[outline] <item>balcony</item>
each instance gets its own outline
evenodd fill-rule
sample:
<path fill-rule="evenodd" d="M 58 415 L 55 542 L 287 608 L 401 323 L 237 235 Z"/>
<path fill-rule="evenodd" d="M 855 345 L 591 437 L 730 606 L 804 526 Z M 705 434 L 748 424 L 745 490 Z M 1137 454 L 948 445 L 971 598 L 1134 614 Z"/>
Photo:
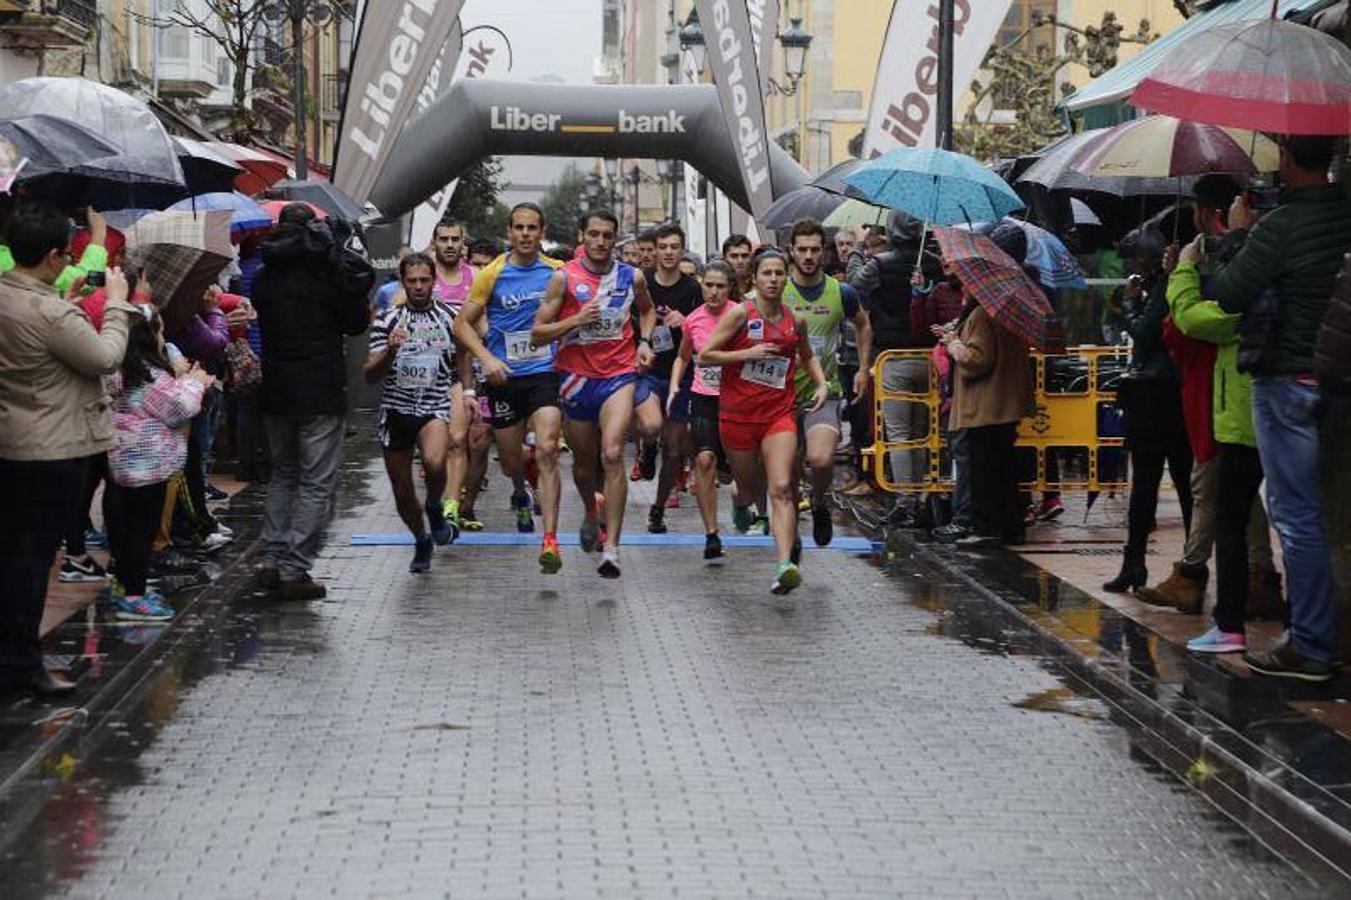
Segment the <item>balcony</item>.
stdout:
<path fill-rule="evenodd" d="M 71 49 L 85 46 L 92 37 L 97 17 L 95 0 L 0 0 L 0 34 L 7 35 L 16 45 L 56 49 Z"/>

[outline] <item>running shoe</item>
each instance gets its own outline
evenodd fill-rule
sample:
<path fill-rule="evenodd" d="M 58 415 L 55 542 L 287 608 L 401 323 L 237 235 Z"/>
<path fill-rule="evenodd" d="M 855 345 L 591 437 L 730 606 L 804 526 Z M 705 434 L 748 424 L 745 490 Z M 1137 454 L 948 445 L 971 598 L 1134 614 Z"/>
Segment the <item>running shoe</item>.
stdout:
<path fill-rule="evenodd" d="M 555 574 L 562 568 L 561 555 L 557 539 L 554 535 L 546 535 L 543 540 L 539 559 L 539 563 L 542 574 Z"/>
<path fill-rule="evenodd" d="M 529 495 L 524 493 L 512 495 L 511 504 L 515 513 L 517 532 L 522 533 L 532 533 L 535 529 Z"/>
<path fill-rule="evenodd" d="M 800 497 L 797 508 L 799 512 L 804 512 L 811 509 L 811 501 L 809 496 L 804 492 L 803 496 Z"/>
<path fill-rule="evenodd" d="M 480 532 L 485 529 L 485 525 L 482 521 L 477 519 L 473 512 L 461 513 L 460 526 L 463 531 L 470 532 Z"/>
<path fill-rule="evenodd" d="M 1245 633 L 1241 632 L 1229 632 L 1221 630 L 1218 626 L 1214 626 L 1202 635 L 1187 641 L 1187 649 L 1193 652 L 1218 654 L 1246 651 Z"/>
<path fill-rule="evenodd" d="M 619 563 L 619 553 L 617 548 L 612 548 L 606 547 L 602 553 L 602 559 L 597 568 L 597 572 L 602 578 L 613 579 L 619 578 L 621 574 Z"/>
<path fill-rule="evenodd" d="M 751 526 L 747 529 L 746 533 L 751 536 L 765 536 L 769 534 L 769 521 L 767 517 L 762 516 L 756 518 Z"/>
<path fill-rule="evenodd" d="M 771 592 L 776 595 L 785 595 L 798 587 L 801 583 L 800 571 L 797 565 L 791 562 L 784 562 L 779 564 L 776 576 L 771 588 Z"/>
<path fill-rule="evenodd" d="M 656 477 L 657 460 L 659 451 L 659 444 L 655 441 L 649 441 L 642 444 L 638 457 L 637 466 L 641 479 L 650 481 Z"/>
<path fill-rule="evenodd" d="M 65 583 L 94 583 L 103 582 L 107 577 L 106 571 L 90 556 L 86 554 L 80 558 L 65 556 L 58 574 L 58 581 Z"/>
<path fill-rule="evenodd" d="M 201 549 L 205 552 L 210 553 L 215 552 L 223 548 L 234 539 L 226 536 L 218 531 L 214 531 L 203 539 Z"/>
<path fill-rule="evenodd" d="M 664 508 L 655 504 L 650 507 L 648 519 L 648 532 L 654 534 L 663 534 L 667 533 L 667 527 L 664 521 Z"/>
<path fill-rule="evenodd" d="M 110 574 L 104 587 L 100 589 L 96 595 L 96 609 L 105 611 L 113 609 L 118 601 L 125 597 L 125 591 L 115 575 Z"/>
<path fill-rule="evenodd" d="M 1065 507 L 1060 498 L 1057 497 L 1045 498 L 1038 508 L 1036 518 L 1041 521 L 1053 521 L 1065 513 Z"/>
<path fill-rule="evenodd" d="M 817 507 L 812 509 L 813 531 L 813 537 L 817 546 L 828 546 L 833 538 L 833 523 L 830 510 L 824 507 Z"/>
<path fill-rule="evenodd" d="M 800 564 L 803 549 L 803 545 L 800 536 L 796 536 L 790 550 L 790 561 L 795 565 Z"/>
<path fill-rule="evenodd" d="M 122 621 L 137 621 L 150 622 L 171 620 L 174 615 L 174 610 L 164 602 L 163 598 L 152 592 L 139 597 L 123 596 L 113 601 L 113 617 Z"/>
<path fill-rule="evenodd" d="M 235 537 L 235 531 L 217 520 L 214 531 L 226 537 L 232 539 Z"/>
<path fill-rule="evenodd" d="M 642 479 L 642 474 L 639 461 L 635 459 L 630 471 L 629 476 L 630 481 L 636 482 Z"/>
<path fill-rule="evenodd" d="M 600 549 L 602 545 L 600 534 L 602 530 L 598 521 L 593 519 L 584 519 L 579 532 L 579 542 L 583 552 L 592 553 Z"/>
<path fill-rule="evenodd" d="M 670 509 L 675 509 L 680 508 L 681 502 L 679 489 L 678 487 L 670 492 L 664 504 L 665 508 Z"/>
<path fill-rule="evenodd" d="M 87 548 L 106 549 L 108 546 L 108 539 L 106 533 L 98 531 L 94 529 L 90 529 L 85 532 L 84 538 L 84 542 Z"/>
<path fill-rule="evenodd" d="M 217 502 L 230 499 L 230 494 L 222 490 L 218 487 L 208 482 L 205 486 L 204 491 L 204 496 L 209 501 Z"/>
<path fill-rule="evenodd" d="M 409 566 L 410 573 L 424 573 L 430 570 L 434 544 L 431 537 L 420 537 L 416 539 L 414 557 Z"/>
<path fill-rule="evenodd" d="M 437 544 L 444 546 L 454 542 L 458 538 L 459 530 L 457 521 L 459 512 L 455 512 L 455 520 L 448 517 L 441 504 L 432 499 L 424 506 L 430 528 L 432 540 Z M 457 501 L 454 506 L 459 507 Z"/>
<path fill-rule="evenodd" d="M 708 560 L 717 559 L 723 557 L 723 549 L 721 539 L 717 532 L 713 532 L 706 535 L 705 547 L 703 553 L 703 559 Z"/>
<path fill-rule="evenodd" d="M 754 518 L 751 507 L 734 504 L 733 509 L 732 518 L 734 527 L 739 533 L 746 534 L 754 523 Z"/>

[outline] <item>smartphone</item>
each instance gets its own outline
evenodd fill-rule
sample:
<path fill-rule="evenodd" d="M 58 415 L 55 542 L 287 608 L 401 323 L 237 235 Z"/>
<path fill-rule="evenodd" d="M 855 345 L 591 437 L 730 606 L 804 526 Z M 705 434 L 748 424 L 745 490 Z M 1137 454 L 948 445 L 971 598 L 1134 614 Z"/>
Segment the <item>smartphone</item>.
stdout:
<path fill-rule="evenodd" d="M 1248 194 L 1249 205 L 1254 211 L 1265 212 L 1275 209 L 1279 202 L 1280 187 L 1272 179 L 1260 177 L 1252 181 Z"/>
<path fill-rule="evenodd" d="M 102 270 L 95 270 L 88 273 L 85 280 L 85 286 L 92 289 L 104 287 L 106 284 L 106 272 Z"/>

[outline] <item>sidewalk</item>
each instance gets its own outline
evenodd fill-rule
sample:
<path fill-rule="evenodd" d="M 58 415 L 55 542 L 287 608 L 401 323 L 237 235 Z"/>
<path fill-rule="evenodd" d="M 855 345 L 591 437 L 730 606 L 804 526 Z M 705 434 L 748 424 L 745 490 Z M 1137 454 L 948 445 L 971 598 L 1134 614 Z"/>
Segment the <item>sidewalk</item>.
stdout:
<path fill-rule="evenodd" d="M 1130 712 L 1151 740 L 1150 755 L 1163 766 L 1191 782 L 1214 803 L 1278 851 L 1345 878 L 1351 876 L 1351 672 L 1346 665 L 1331 684 L 1313 685 L 1252 675 L 1238 655 L 1200 656 L 1185 651 L 1185 641 L 1206 629 L 1214 585 L 1208 592 L 1206 614 L 1193 617 L 1100 590 L 1118 571 L 1125 534 L 1125 498 L 1101 498 L 1086 519 L 1084 497 L 1066 495 L 1067 511 L 1057 523 L 1035 525 L 1023 547 L 974 553 L 932 543 L 913 531 L 888 534 L 890 552 L 942 567 L 1005 608 L 1012 623 L 1030 624 L 1041 634 L 1040 652 L 1047 652 L 1099 692 Z M 1175 497 L 1165 492 L 1147 557 L 1151 584 L 1164 577 L 1181 554 L 1184 532 Z M 1261 648 L 1275 642 L 1282 630 L 1278 622 L 1249 622 L 1249 646 Z M 887 501 L 874 497 L 846 504 L 864 524 L 878 528 L 878 512 Z"/>

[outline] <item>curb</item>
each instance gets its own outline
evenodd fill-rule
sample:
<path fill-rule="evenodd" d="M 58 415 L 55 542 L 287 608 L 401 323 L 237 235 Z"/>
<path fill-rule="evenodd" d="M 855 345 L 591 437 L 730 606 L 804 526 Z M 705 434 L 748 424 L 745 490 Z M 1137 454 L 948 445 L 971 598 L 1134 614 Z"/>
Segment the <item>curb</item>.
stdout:
<path fill-rule="evenodd" d="M 1177 698 L 1162 702 L 1153 680 L 1131 667 L 1127 659 L 1104 649 L 1097 660 L 1025 613 L 996 585 L 986 584 L 933 545 L 920 543 L 898 531 L 888 532 L 867 508 L 847 498 L 839 498 L 842 506 L 866 532 L 883 540 L 890 554 L 904 555 L 971 588 L 1011 628 L 1032 640 L 1033 647 L 1086 693 L 1096 696 L 1119 713 L 1112 720 L 1128 729 L 1142 751 L 1177 778 L 1199 792 L 1229 818 L 1318 883 L 1340 894 L 1351 895 L 1351 828 L 1316 809 L 1308 798 L 1326 798 L 1329 792 L 1199 706 Z M 1006 550 L 998 552 L 1012 566 L 1027 567 L 1056 582 L 1061 580 Z"/>

